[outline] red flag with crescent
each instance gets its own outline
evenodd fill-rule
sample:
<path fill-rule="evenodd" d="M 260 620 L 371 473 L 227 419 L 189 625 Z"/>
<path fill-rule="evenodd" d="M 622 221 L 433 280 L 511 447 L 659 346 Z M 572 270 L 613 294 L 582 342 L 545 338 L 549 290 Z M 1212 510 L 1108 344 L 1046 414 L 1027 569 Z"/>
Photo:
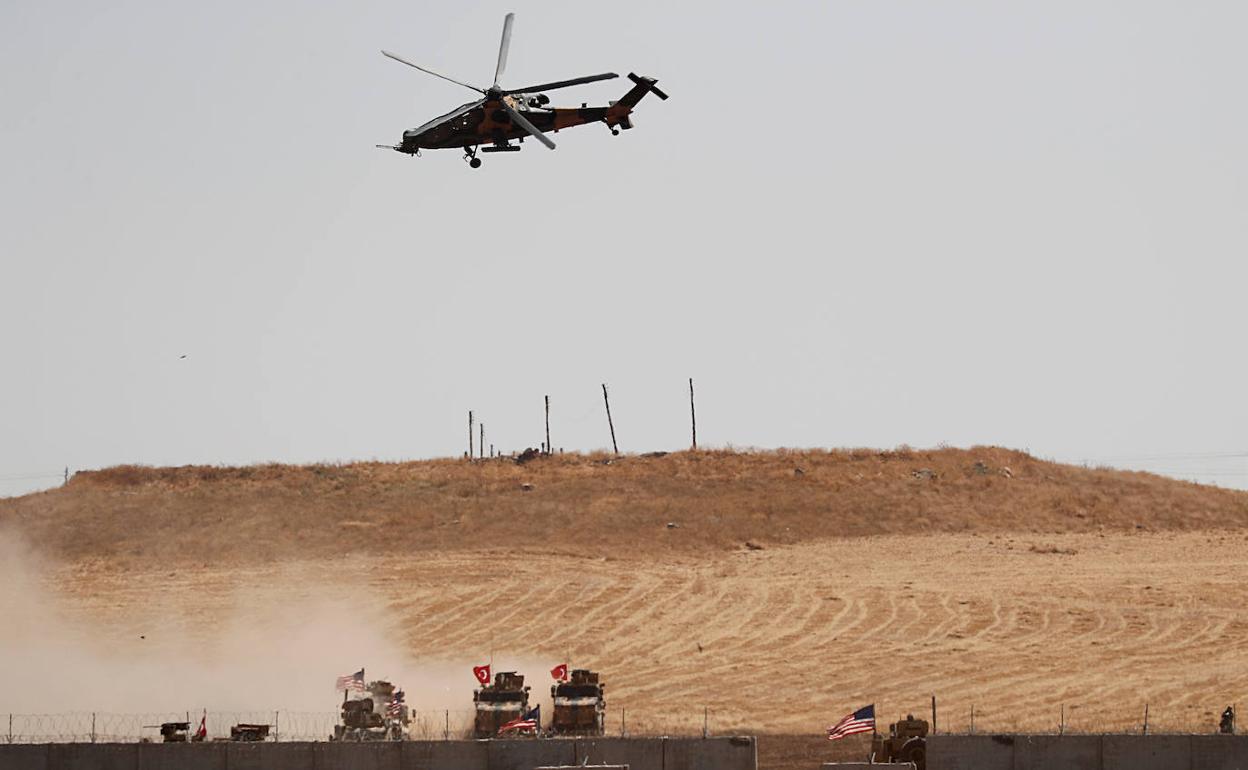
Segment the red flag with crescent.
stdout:
<path fill-rule="evenodd" d="M 482 666 L 473 666 L 473 672 L 474 676 L 480 684 L 487 685 L 490 683 L 491 675 L 491 669 L 489 664 Z"/>
<path fill-rule="evenodd" d="M 563 682 L 568 680 L 568 663 L 562 663 L 552 668 L 550 672 L 553 679 Z"/>

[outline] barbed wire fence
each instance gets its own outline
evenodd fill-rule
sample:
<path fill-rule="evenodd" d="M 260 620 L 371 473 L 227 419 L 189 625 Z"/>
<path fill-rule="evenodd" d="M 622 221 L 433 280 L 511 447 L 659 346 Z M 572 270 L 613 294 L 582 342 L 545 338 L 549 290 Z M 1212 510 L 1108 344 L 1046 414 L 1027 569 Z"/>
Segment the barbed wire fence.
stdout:
<path fill-rule="evenodd" d="M 79 712 L 33 714 L 1 713 L 0 743 L 119 743 L 163 740 L 159 730 L 163 723 L 186 722 L 192 735 L 203 718 L 209 741 L 229 737 L 231 726 L 242 724 L 270 725 L 269 741 L 313 742 L 330 740 L 336 725 L 341 724 L 339 711 L 230 711 L 193 708 L 188 710 L 143 713 Z M 707 707 L 695 707 L 678 714 L 665 710 L 651 712 L 630 710 L 627 706 L 608 707 L 604 715 L 604 734 L 608 736 L 686 736 L 733 735 L 747 729 L 740 715 L 718 714 Z M 419 741 L 465 740 L 473 738 L 475 709 L 410 710 L 406 738 Z"/>
<path fill-rule="evenodd" d="M 176 712 L 123 713 L 101 712 L 73 712 L 54 714 L 0 714 L 0 743 L 31 744 L 56 743 L 120 743 L 161 740 L 160 725 L 169 722 L 188 722 L 192 734 L 203 718 L 209 740 L 228 738 L 233 724 L 269 724 L 269 741 L 310 742 L 329 741 L 341 719 L 338 711 L 228 711 L 193 709 Z M 993 735 L 1201 734 L 1217 732 L 1219 711 L 1141 706 L 1112 712 L 1069 704 L 1053 709 L 1052 719 L 1038 722 L 1034 711 L 1022 713 L 1001 709 L 942 707 L 934 734 L 963 735 Z M 702 737 L 739 735 L 759 732 L 797 734 L 809 730 L 771 729 L 737 710 L 718 712 L 709 708 L 691 708 L 677 713 L 670 710 L 634 711 L 625 706 L 608 707 L 604 716 L 604 735 L 611 737 Z M 406 739 L 417 741 L 472 740 L 475 710 L 471 709 L 445 709 L 410 711 Z M 889 719 L 879 714 L 876 731 L 887 735 Z M 823 726 L 810 726 L 809 733 L 819 734 Z M 918 709 L 912 713 L 925 719 L 931 716 Z"/>

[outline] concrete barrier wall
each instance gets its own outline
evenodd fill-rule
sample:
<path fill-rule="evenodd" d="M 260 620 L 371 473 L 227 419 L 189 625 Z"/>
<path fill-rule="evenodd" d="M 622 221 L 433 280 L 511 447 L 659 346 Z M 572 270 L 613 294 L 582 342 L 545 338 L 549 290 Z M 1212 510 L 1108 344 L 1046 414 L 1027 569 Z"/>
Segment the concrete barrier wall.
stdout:
<path fill-rule="evenodd" d="M 654 767 L 663 768 L 664 758 L 664 742 L 660 740 L 639 740 L 619 738 L 596 738 L 594 739 L 576 739 L 575 744 L 574 763 L 629 765 L 630 770 Z"/>
<path fill-rule="evenodd" d="M 927 747 L 927 766 L 933 770 L 1014 770 L 1014 746 L 1017 740 L 1015 736 L 946 736 L 939 735 L 929 737 Z"/>
<path fill-rule="evenodd" d="M 1219 735 L 1171 735 L 1037 736 L 1015 735 L 985 736 L 937 736 L 928 739 L 928 770 L 1248 770 L 1248 735 L 1227 736 Z"/>
<path fill-rule="evenodd" d="M 1214 735 L 1192 736 L 1190 748 L 1191 752 L 1191 768 L 1198 770 L 1248 770 L 1248 752 L 1241 737 Z"/>
<path fill-rule="evenodd" d="M 756 746 L 753 737 L 693 739 L 673 738 L 622 738 L 415 742 L 323 743 L 78 744 L 0 745 L 0 770 L 530 770 L 544 766 L 573 766 L 583 764 L 628 764 L 631 770 L 757 770 Z"/>
<path fill-rule="evenodd" d="M 664 743 L 664 755 L 663 770 L 722 770 L 726 768 L 756 768 L 757 764 L 756 742 L 753 736 L 713 740 L 693 738 L 669 738 Z"/>
<path fill-rule="evenodd" d="M 1073 770 L 1099 770 L 1102 766 L 1102 742 L 1100 736 L 1065 736 L 1040 735 L 1036 736 L 1015 736 L 1013 760 L 1013 770 L 1041 770 L 1058 767 Z"/>

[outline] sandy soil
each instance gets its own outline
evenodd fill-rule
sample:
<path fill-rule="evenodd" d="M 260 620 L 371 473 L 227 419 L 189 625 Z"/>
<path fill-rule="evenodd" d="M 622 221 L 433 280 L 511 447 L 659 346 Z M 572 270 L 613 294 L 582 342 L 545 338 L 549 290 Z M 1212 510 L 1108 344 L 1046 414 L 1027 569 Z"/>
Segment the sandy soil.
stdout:
<path fill-rule="evenodd" d="M 1248 703 L 1248 586 L 1248 535 L 1211 531 L 1142 534 L 885 536 L 682 557 L 580 558 L 539 552 L 470 551 L 214 570 L 211 566 L 124 574 L 99 565 L 63 567 L 46 578 L 71 615 L 106 637 L 130 638 L 137 629 L 199 641 L 205 650 L 252 590 L 295 597 L 327 591 L 376 599 L 392 629 L 386 635 L 414 659 L 525 661 L 530 668 L 563 660 L 601 670 L 609 685 L 609 724 L 617 731 L 622 711 L 629 732 L 700 732 L 705 709 L 711 731 L 814 735 L 851 709 L 874 701 L 884 723 L 911 711 L 926 715 L 936 694 L 939 729 L 966 731 L 975 708 L 975 730 L 1057 730 L 1063 705 L 1068 731 L 1138 730 L 1148 703 L 1152 729 L 1209 731 L 1226 703 Z M 538 691 L 548 684 L 544 670 L 527 670 Z"/>

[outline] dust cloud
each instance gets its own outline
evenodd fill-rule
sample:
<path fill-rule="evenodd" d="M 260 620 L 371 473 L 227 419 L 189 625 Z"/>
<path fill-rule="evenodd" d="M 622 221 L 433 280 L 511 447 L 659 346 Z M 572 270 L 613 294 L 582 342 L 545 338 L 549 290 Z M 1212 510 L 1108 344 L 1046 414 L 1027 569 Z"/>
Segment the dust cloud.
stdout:
<path fill-rule="evenodd" d="M 488 661 L 450 657 L 444 660 L 418 659 L 405 653 L 402 634 L 384 603 L 361 581 L 345 580 L 330 570 L 282 566 L 252 586 L 245 574 L 226 589 L 205 589 L 203 613 L 184 606 L 162 606 L 161 586 L 148 575 L 120 579 L 130 591 L 144 597 L 141 611 L 116 598 L 66 597 L 54 588 L 58 566 L 38 555 L 16 535 L 0 531 L 0 682 L 0 713 L 53 714 L 95 711 L 132 714 L 237 711 L 335 712 L 343 694 L 335 689 L 335 678 L 365 668 L 367 680 L 386 679 L 405 689 L 412 710 L 458 712 L 459 722 L 472 706 L 472 666 Z M 495 654 L 494 670 L 546 671 L 553 663 Z"/>

